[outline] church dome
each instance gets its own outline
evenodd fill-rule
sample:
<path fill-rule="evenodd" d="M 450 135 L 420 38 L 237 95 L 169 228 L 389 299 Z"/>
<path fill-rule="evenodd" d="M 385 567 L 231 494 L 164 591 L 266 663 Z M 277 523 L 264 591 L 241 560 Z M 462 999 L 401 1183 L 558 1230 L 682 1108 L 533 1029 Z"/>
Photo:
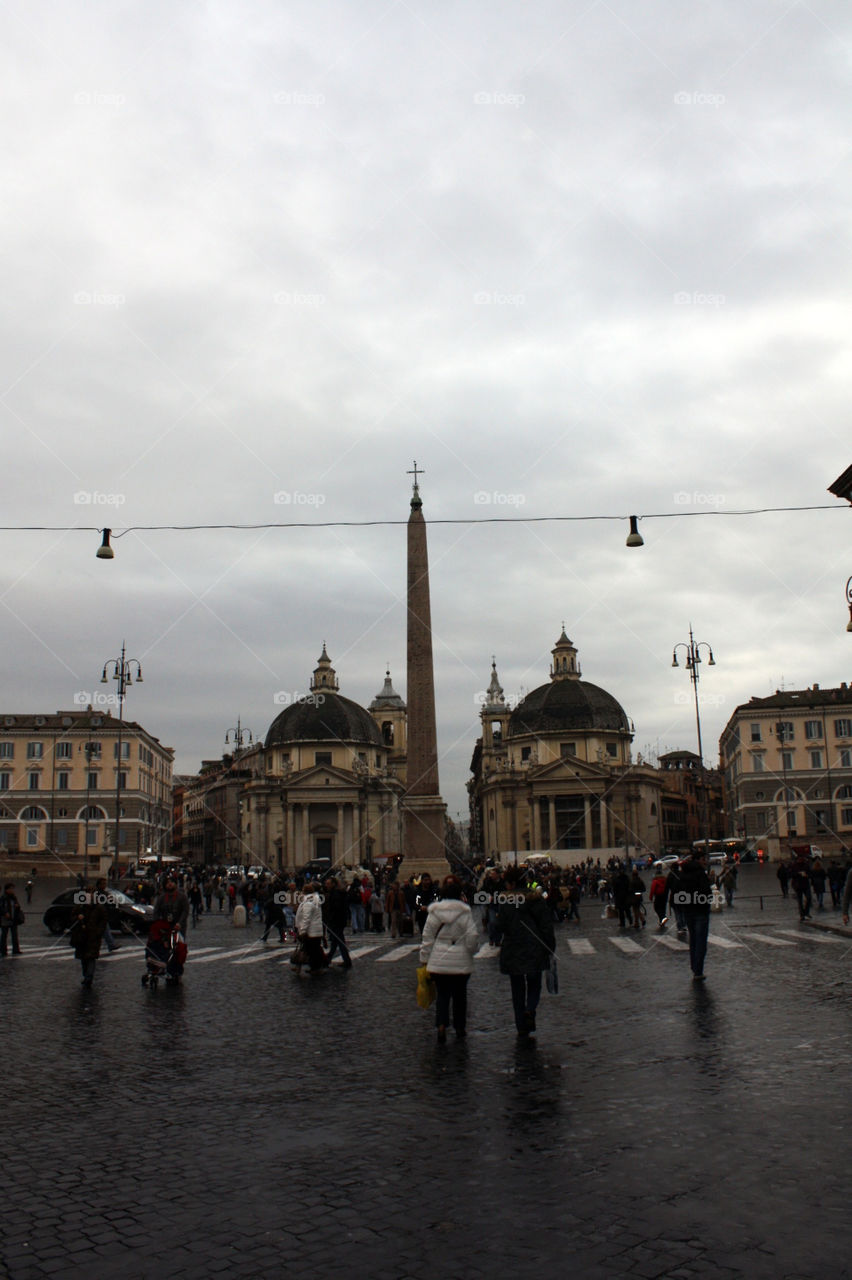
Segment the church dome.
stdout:
<path fill-rule="evenodd" d="M 368 711 L 339 693 L 329 691 L 310 695 L 293 703 L 282 711 L 272 724 L 267 735 L 265 745 L 267 749 L 288 743 L 315 741 L 334 741 L 350 743 L 363 743 L 380 747 L 383 745 L 380 730 Z"/>
<path fill-rule="evenodd" d="M 630 732 L 630 725 L 624 710 L 615 698 L 600 687 L 582 680 L 576 648 L 566 634 L 564 628 L 552 652 L 551 682 L 535 689 L 520 702 L 509 718 L 507 736 L 591 731 Z"/>
<path fill-rule="evenodd" d="M 553 682 L 531 691 L 511 714 L 508 727 L 508 736 L 596 730 L 630 732 L 629 722 L 623 708 L 613 696 L 596 685 L 580 680 Z"/>
<path fill-rule="evenodd" d="M 365 744 L 381 747 L 384 743 L 378 725 L 366 709 L 338 693 L 338 681 L 323 642 L 323 650 L 312 678 L 310 694 L 295 701 L 279 714 L 270 727 L 265 742 L 265 748 L 297 742 L 330 741 Z"/>

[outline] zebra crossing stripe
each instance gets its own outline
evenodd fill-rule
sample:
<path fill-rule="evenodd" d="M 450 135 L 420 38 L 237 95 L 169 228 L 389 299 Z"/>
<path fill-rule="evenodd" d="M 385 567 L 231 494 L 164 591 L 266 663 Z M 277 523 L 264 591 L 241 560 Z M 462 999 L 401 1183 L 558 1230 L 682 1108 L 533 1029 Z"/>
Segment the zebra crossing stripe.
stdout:
<path fill-rule="evenodd" d="M 232 962 L 233 966 L 254 964 L 271 959 L 280 958 L 282 954 L 282 948 L 279 947 L 269 951 L 264 951 L 238 959 Z M 294 950 L 291 947 L 290 954 Z"/>
<path fill-rule="evenodd" d="M 373 951 L 377 950 L 386 945 L 385 941 L 364 947 L 362 947 L 356 950 L 349 948 L 349 954 L 353 959 L 367 954 Z"/>
<path fill-rule="evenodd" d="M 567 940 L 568 946 L 572 955 L 586 955 L 595 954 L 595 949 L 590 941 L 584 938 L 571 938 Z"/>
<path fill-rule="evenodd" d="M 796 945 L 788 940 L 772 936 L 764 933 L 740 931 L 740 936 L 763 942 L 768 945 L 778 947 L 790 947 Z"/>
<path fill-rule="evenodd" d="M 385 963 L 397 961 L 411 954 L 415 951 L 419 950 L 420 943 L 409 943 L 396 948 L 384 955 L 377 957 L 377 963 Z"/>
<path fill-rule="evenodd" d="M 245 950 L 235 949 L 218 949 L 213 953 L 200 956 L 196 954 L 189 954 L 187 961 L 188 964 L 196 963 L 201 964 L 212 962 L 222 959 L 226 959 L 232 956 L 237 957 L 245 954 Z"/>
<path fill-rule="evenodd" d="M 680 952 L 689 950 L 688 944 L 683 941 L 669 937 L 659 937 L 655 941 L 671 950 Z"/>
<path fill-rule="evenodd" d="M 626 954 L 635 954 L 644 952 L 644 948 L 642 947 L 632 939 L 619 937 L 610 937 L 609 941 L 620 950 Z"/>
<path fill-rule="evenodd" d="M 742 948 L 744 944 L 733 940 L 729 938 L 710 933 L 708 937 L 708 944 L 724 949 Z"/>
<path fill-rule="evenodd" d="M 837 945 L 849 945 L 844 939 L 833 936 L 827 936 L 812 930 L 804 930 L 800 931 L 790 928 L 781 928 L 776 932 L 796 938 L 799 941 L 803 940 L 816 942 L 820 944 Z"/>

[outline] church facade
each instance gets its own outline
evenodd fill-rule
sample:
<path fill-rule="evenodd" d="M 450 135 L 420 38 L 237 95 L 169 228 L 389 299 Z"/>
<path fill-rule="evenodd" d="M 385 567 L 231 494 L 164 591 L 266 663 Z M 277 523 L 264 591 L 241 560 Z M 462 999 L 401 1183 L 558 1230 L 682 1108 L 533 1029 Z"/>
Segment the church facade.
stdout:
<path fill-rule="evenodd" d="M 551 853 L 556 861 L 568 863 L 582 857 L 638 850 L 660 852 L 660 779 L 656 770 L 631 758 L 632 728 L 623 708 L 610 693 L 582 679 L 577 650 L 563 629 L 553 649 L 549 682 L 531 691 L 513 708 L 507 705 L 494 663 L 481 717 L 482 732 L 474 751 L 469 784 L 472 842 L 485 857 L 534 852 Z"/>
<path fill-rule="evenodd" d="M 240 766 L 250 774 L 241 792 L 241 842 L 245 860 L 277 870 L 299 868 L 315 858 L 329 858 L 335 867 L 382 864 L 402 853 L 402 798 L 405 792 L 407 752 L 407 708 L 394 689 L 388 672 L 382 689 L 366 709 L 340 694 L 335 670 L 324 645 L 307 695 L 286 707 L 271 724 L 264 742 L 241 754 Z"/>

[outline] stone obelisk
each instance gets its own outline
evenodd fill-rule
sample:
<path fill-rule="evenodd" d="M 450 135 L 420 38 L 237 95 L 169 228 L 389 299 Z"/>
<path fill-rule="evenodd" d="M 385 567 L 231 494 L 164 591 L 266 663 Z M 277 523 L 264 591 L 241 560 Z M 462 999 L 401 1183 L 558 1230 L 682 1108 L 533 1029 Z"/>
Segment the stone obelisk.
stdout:
<path fill-rule="evenodd" d="M 405 811 L 404 875 L 428 871 L 433 877 L 446 875 L 449 870 L 445 852 L 446 809 L 439 792 L 436 720 L 427 542 L 427 534 L 417 479 L 420 472 L 415 461 L 413 493 L 407 531 L 407 779 Z"/>

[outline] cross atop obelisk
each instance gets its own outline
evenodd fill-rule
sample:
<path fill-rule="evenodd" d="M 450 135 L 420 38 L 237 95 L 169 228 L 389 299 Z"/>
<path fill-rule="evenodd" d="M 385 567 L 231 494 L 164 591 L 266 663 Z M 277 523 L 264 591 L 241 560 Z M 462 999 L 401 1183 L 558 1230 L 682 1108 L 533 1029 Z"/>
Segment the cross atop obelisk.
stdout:
<path fill-rule="evenodd" d="M 408 722 L 407 749 L 407 788 L 405 804 L 405 861 L 408 874 L 426 870 L 434 875 L 448 872 L 445 855 L 446 808 L 439 794 L 436 717 L 426 523 L 423 516 L 418 477 L 425 473 L 415 462 L 413 470 L 406 473 L 414 476 L 407 540 L 407 700 Z"/>

